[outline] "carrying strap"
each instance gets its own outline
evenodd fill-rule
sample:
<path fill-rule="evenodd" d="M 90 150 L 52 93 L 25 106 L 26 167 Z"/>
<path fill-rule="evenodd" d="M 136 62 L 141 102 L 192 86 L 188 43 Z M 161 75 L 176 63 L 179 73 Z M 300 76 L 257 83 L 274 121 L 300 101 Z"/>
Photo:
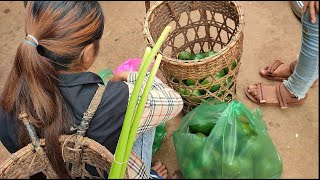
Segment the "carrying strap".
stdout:
<path fill-rule="evenodd" d="M 77 131 L 75 135 L 76 135 L 76 139 L 75 144 L 73 150 L 74 150 L 73 163 L 71 171 L 71 175 L 73 178 L 80 177 L 81 177 L 82 173 L 81 163 L 82 155 L 82 146 L 83 136 L 84 136 L 95 113 L 102 99 L 103 93 L 105 89 L 105 85 L 100 85 L 97 90 L 89 105 L 88 109 L 84 112 L 81 123 L 80 124 L 76 129 Z"/>
<path fill-rule="evenodd" d="M 105 86 L 104 85 L 100 85 L 97 90 L 89 105 L 88 109 L 84 112 L 80 125 L 76 128 L 77 130 L 76 134 L 79 136 L 84 136 L 94 115 L 102 99 L 103 94 L 105 90 Z"/>
<path fill-rule="evenodd" d="M 86 111 L 84 112 L 81 123 L 80 124 L 77 128 L 74 128 L 77 130 L 76 135 L 83 136 L 84 136 L 94 115 L 102 99 L 103 93 L 105 90 L 105 86 L 100 84 Z M 39 146 L 39 138 L 36 133 L 34 125 L 29 121 L 29 119 L 28 114 L 25 112 L 23 112 L 19 114 L 18 119 L 22 121 L 26 127 L 30 138 L 31 139 L 33 144 L 37 147 Z"/>
<path fill-rule="evenodd" d="M 105 86 L 99 84 L 99 86 L 94 95 L 87 109 L 84 113 L 80 124 L 80 125 L 74 129 L 78 131 L 74 134 L 76 135 L 76 140 L 75 144 L 74 149 L 75 150 L 79 149 L 81 146 L 81 142 L 86 133 L 86 132 L 93 117 L 102 99 L 103 94 L 105 90 Z M 36 133 L 34 125 L 30 122 L 27 112 L 23 112 L 19 114 L 18 119 L 22 121 L 26 127 L 33 146 L 36 151 L 41 151 L 42 153 L 42 147 L 40 147 L 40 140 Z M 81 160 L 81 156 L 82 152 L 81 150 L 79 151 L 75 151 L 74 161 L 71 171 L 72 178 L 73 177 L 80 177 L 81 175 L 81 166 L 80 168 Z"/>
<path fill-rule="evenodd" d="M 37 150 L 40 145 L 40 141 L 36 133 L 34 125 L 29 121 L 29 117 L 27 113 L 24 112 L 19 114 L 18 119 L 21 120 L 26 127 L 30 138 L 32 142 L 33 147 Z"/>

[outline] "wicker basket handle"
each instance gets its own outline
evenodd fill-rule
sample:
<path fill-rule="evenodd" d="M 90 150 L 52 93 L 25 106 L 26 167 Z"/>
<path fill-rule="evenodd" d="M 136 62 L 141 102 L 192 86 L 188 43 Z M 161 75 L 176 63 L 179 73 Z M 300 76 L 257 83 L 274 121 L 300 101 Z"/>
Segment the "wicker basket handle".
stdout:
<path fill-rule="evenodd" d="M 35 149 L 39 149 L 37 148 L 40 147 L 40 141 L 37 135 L 33 124 L 29 121 L 28 114 L 24 112 L 23 112 L 19 114 L 18 119 L 21 120 L 26 127 L 30 138 Z"/>
<path fill-rule="evenodd" d="M 99 86 L 89 105 L 88 109 L 84 112 L 81 123 L 80 124 L 76 129 L 77 130 L 75 143 L 73 148 L 76 150 L 82 149 L 82 145 L 83 137 L 89 127 L 90 122 L 94 115 L 102 99 L 103 93 L 105 90 L 105 86 L 103 85 L 99 85 Z M 71 176 L 75 178 L 77 177 L 81 177 L 82 172 L 81 163 L 82 154 L 82 150 L 78 151 L 74 151 L 74 158 L 73 165 L 71 171 Z"/>
<path fill-rule="evenodd" d="M 89 124 L 93 117 L 102 99 L 103 93 L 105 90 L 105 86 L 100 84 L 96 92 L 89 105 L 88 109 L 84 112 L 81 123 L 80 124 L 76 129 L 77 129 L 76 135 L 80 136 L 84 136 L 88 128 L 89 128 Z"/>

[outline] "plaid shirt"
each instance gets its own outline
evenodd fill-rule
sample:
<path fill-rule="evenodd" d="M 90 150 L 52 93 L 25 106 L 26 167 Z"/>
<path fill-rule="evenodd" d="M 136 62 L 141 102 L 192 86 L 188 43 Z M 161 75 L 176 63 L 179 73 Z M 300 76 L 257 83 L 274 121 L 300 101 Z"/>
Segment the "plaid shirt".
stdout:
<path fill-rule="evenodd" d="M 183 107 L 183 101 L 180 95 L 175 91 L 165 84 L 159 79 L 155 77 L 143 112 L 137 132 L 137 136 L 142 133 L 161 124 L 166 122 L 174 117 L 180 113 Z M 134 178 L 141 179 L 150 179 L 150 173 L 146 171 L 146 167 L 140 158 L 132 152 L 128 164 L 128 177 L 134 179 Z M 137 77 L 138 73 L 136 72 L 130 72 L 127 79 L 127 83 L 129 88 L 129 99 L 130 99 Z M 146 85 L 149 73 L 148 73 L 144 80 L 142 87 Z M 142 91 L 140 91 L 138 102 L 142 95 Z"/>

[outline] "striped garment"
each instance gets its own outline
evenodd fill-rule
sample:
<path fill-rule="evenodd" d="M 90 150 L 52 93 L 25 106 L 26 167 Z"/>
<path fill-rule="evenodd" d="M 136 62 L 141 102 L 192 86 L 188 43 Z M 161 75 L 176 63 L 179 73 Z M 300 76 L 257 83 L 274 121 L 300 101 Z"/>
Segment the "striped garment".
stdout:
<path fill-rule="evenodd" d="M 137 138 L 141 132 L 142 133 L 163 123 L 164 123 L 173 118 L 180 113 L 183 107 L 183 100 L 179 94 L 156 77 L 154 80 L 142 115 L 138 129 Z M 134 179 L 151 179 L 150 172 L 146 172 L 146 167 L 140 158 L 132 152 L 128 164 L 128 177 Z M 138 73 L 136 72 L 130 72 L 127 79 L 127 84 L 129 88 L 129 98 L 130 98 L 136 81 Z M 146 84 L 149 74 L 149 72 L 144 80 L 144 81 L 142 86 L 142 90 Z M 140 99 L 143 91 L 140 91 L 138 103 Z"/>

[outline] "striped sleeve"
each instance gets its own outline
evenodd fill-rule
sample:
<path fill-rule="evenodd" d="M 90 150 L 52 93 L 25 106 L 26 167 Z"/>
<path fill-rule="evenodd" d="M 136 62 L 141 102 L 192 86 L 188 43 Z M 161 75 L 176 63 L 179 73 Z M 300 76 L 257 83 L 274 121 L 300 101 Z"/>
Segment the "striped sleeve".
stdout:
<path fill-rule="evenodd" d="M 142 133 L 163 123 L 173 118 L 180 113 L 183 107 L 183 101 L 180 95 L 174 90 L 164 83 L 159 79 L 155 77 L 146 103 L 145 108 L 142 115 L 138 129 L 138 133 Z M 136 83 L 138 72 L 130 72 L 127 79 L 127 83 L 129 88 L 129 100 L 130 98 L 134 87 L 135 81 Z M 149 73 L 145 77 L 142 87 L 144 87 L 147 81 Z M 142 94 L 142 90 L 140 92 L 138 100 L 140 100 Z"/>

